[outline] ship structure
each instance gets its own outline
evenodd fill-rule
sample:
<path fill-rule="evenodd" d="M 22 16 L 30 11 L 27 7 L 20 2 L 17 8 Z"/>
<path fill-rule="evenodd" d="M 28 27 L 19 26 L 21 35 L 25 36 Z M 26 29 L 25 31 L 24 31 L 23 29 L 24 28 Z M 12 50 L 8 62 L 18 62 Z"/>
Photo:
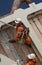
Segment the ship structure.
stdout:
<path fill-rule="evenodd" d="M 37 4 L 36 5 L 34 1 L 33 3 L 29 0 L 24 1 L 26 0 L 16 0 L 13 2 L 13 6 L 11 10 L 11 14 L 10 14 L 0 17 L 0 65 L 5 65 L 3 64 L 8 65 L 6 64 L 11 65 L 42 65 L 42 2 L 41 2 Z M 20 3 L 23 3 L 21 2 L 26 2 L 29 6 L 29 8 L 23 9 L 19 8 Z"/>

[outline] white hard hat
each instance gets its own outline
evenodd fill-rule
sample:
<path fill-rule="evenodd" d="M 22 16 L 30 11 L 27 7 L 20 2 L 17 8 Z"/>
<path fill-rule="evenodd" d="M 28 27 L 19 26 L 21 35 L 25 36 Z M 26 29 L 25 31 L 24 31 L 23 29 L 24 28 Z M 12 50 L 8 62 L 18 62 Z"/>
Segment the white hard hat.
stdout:
<path fill-rule="evenodd" d="M 21 18 L 18 18 L 14 21 L 17 23 L 19 23 L 21 20 Z"/>
<path fill-rule="evenodd" d="M 27 54 L 28 59 L 34 59 L 35 58 L 35 54 L 33 53 L 28 55 Z"/>

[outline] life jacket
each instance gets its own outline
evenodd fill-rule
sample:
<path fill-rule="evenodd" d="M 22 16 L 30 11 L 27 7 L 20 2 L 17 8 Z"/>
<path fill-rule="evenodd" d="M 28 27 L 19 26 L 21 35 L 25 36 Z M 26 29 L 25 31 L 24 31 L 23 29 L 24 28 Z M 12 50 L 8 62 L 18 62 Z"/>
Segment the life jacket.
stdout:
<path fill-rule="evenodd" d="M 26 64 L 24 65 L 34 65 L 36 64 L 32 61 L 30 61 Z"/>
<path fill-rule="evenodd" d="M 23 30 L 24 30 L 22 26 L 19 26 L 17 29 L 18 32 L 23 32 Z"/>
<path fill-rule="evenodd" d="M 38 60 L 38 58 L 36 57 L 33 59 L 28 61 L 27 64 L 24 65 L 35 65 L 35 64 Z"/>

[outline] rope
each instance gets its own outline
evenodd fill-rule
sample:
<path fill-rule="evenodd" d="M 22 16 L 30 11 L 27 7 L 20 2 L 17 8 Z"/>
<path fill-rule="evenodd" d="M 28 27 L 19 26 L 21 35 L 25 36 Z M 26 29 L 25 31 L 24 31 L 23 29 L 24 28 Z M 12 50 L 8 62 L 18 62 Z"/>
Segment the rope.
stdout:
<path fill-rule="evenodd" d="M 2 21 L 0 21 L 0 22 L 5 24 L 9 26 L 14 28 L 14 26 L 10 24 L 8 24 Z"/>

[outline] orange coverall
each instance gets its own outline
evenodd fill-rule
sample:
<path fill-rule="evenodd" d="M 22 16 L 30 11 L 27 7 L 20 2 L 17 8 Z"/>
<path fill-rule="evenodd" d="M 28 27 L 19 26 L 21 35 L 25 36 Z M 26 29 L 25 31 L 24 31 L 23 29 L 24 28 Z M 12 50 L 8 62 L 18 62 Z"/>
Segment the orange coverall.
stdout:
<path fill-rule="evenodd" d="M 38 60 L 36 56 L 34 59 L 30 60 L 29 61 L 27 64 L 24 65 L 35 65 L 35 64 Z"/>
<path fill-rule="evenodd" d="M 30 61 L 26 64 L 24 65 L 34 65 L 36 64 L 32 61 Z"/>

